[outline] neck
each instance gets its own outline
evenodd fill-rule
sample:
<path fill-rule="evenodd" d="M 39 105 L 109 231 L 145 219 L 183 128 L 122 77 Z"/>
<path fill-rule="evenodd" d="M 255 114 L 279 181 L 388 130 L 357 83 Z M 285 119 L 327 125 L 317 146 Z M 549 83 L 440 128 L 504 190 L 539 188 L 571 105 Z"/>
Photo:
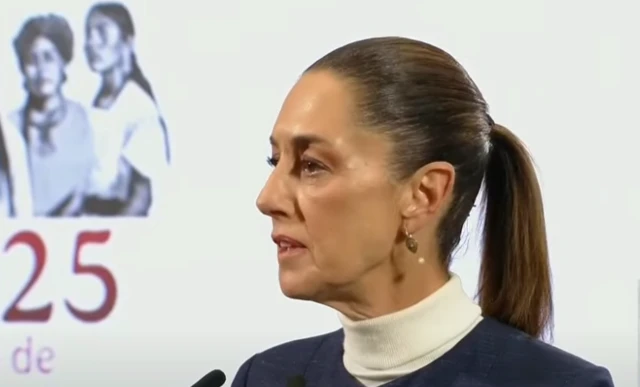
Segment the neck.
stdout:
<path fill-rule="evenodd" d="M 64 109 L 64 99 L 61 93 L 57 93 L 52 95 L 44 97 L 38 97 L 30 96 L 30 105 L 28 108 L 39 112 L 50 113 L 56 112 Z"/>
<path fill-rule="evenodd" d="M 66 101 L 60 93 L 43 98 L 35 97 L 31 96 L 25 110 L 26 116 L 26 124 L 31 127 L 42 130 L 47 130 L 62 121 L 66 115 L 67 109 Z"/>
<path fill-rule="evenodd" d="M 349 372 L 367 386 L 377 386 L 417 370 L 427 365 L 445 353 L 461 340 L 481 320 L 481 310 L 464 292 L 459 277 L 452 275 L 449 281 L 434 293 L 417 303 L 403 310 L 371 319 L 356 321 L 351 319 L 343 314 L 339 315 L 345 335 L 344 348 L 344 365 Z"/>
<path fill-rule="evenodd" d="M 125 83 L 129 78 L 132 71 L 131 63 L 119 66 L 115 66 L 102 74 L 102 81 L 101 94 L 108 96 L 118 93 Z"/>
<path fill-rule="evenodd" d="M 413 267 L 392 267 L 394 263 L 388 262 L 372 271 L 360 282 L 356 285 L 357 289 L 344 289 L 345 296 L 335 298 L 324 303 L 335 309 L 352 320 L 357 321 L 374 318 L 403 310 L 419 302 L 437 291 L 449 281 L 449 273 L 440 267 L 430 263 L 419 264 L 416 260 L 409 263 Z"/>

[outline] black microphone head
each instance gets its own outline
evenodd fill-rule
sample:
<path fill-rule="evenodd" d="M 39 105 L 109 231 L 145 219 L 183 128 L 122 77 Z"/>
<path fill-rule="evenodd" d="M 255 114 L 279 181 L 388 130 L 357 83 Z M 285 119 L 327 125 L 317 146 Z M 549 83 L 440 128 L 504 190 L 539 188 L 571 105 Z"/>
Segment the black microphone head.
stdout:
<path fill-rule="evenodd" d="M 220 370 L 216 369 L 208 373 L 195 383 L 192 387 L 219 387 L 223 386 L 226 381 L 226 375 Z"/>
<path fill-rule="evenodd" d="M 306 382 L 303 376 L 301 375 L 297 375 L 288 379 L 287 386 L 288 387 L 306 387 Z"/>

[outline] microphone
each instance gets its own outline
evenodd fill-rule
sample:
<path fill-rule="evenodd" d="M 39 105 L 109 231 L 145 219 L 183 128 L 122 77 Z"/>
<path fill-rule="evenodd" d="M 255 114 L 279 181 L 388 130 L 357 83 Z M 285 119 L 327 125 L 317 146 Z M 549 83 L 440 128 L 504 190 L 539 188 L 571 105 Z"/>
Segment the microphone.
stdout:
<path fill-rule="evenodd" d="M 293 377 L 288 379 L 287 383 L 287 387 L 306 387 L 306 382 L 303 376 L 301 375 L 297 375 Z"/>
<path fill-rule="evenodd" d="M 226 376 L 223 371 L 217 369 L 208 373 L 195 383 L 192 387 L 219 387 L 223 386 L 226 380 Z"/>

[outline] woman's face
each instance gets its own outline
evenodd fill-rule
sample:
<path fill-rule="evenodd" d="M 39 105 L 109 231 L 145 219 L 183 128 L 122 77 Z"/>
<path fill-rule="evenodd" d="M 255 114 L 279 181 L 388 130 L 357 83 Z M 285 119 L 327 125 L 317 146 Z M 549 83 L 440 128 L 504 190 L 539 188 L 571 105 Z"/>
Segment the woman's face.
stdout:
<path fill-rule="evenodd" d="M 45 37 L 41 36 L 34 40 L 25 57 L 23 63 L 23 73 L 25 77 L 25 84 L 30 94 L 40 97 L 47 97 L 58 93 L 64 80 L 65 63 L 54 43 Z"/>
<path fill-rule="evenodd" d="M 130 45 L 123 35 L 118 25 L 111 19 L 99 12 L 92 12 L 87 19 L 85 51 L 89 65 L 94 72 L 101 73 L 108 71 L 117 66 L 122 65 L 124 55 L 127 55 L 128 49 Z"/>
<path fill-rule="evenodd" d="M 357 127 L 354 118 L 354 100 L 343 82 L 327 71 L 305 74 L 287 96 L 271 135 L 272 157 L 275 167 L 257 200 L 257 205 L 261 212 L 272 218 L 273 236 L 278 247 L 279 277 L 282 292 L 291 298 L 309 299 L 321 302 L 334 300 L 342 294 L 349 294 L 371 282 L 384 267 L 398 244 L 398 233 L 403 225 L 399 208 L 401 188 L 389 175 L 388 158 L 391 153 L 391 144 L 385 137 Z"/>

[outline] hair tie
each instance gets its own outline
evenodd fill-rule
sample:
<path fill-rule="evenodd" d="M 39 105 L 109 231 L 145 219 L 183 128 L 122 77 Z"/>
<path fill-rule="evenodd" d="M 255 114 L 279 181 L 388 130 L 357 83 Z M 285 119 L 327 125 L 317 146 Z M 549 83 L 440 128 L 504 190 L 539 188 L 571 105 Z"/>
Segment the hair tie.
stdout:
<path fill-rule="evenodd" d="M 494 149 L 495 137 L 496 137 L 495 122 L 492 117 L 488 114 L 486 114 L 487 122 L 489 126 L 488 140 L 487 143 L 488 148 L 488 152 L 490 152 Z"/>
<path fill-rule="evenodd" d="M 493 129 L 495 125 L 495 122 L 492 117 L 488 114 L 487 115 L 487 120 L 489 125 L 491 129 Z"/>

